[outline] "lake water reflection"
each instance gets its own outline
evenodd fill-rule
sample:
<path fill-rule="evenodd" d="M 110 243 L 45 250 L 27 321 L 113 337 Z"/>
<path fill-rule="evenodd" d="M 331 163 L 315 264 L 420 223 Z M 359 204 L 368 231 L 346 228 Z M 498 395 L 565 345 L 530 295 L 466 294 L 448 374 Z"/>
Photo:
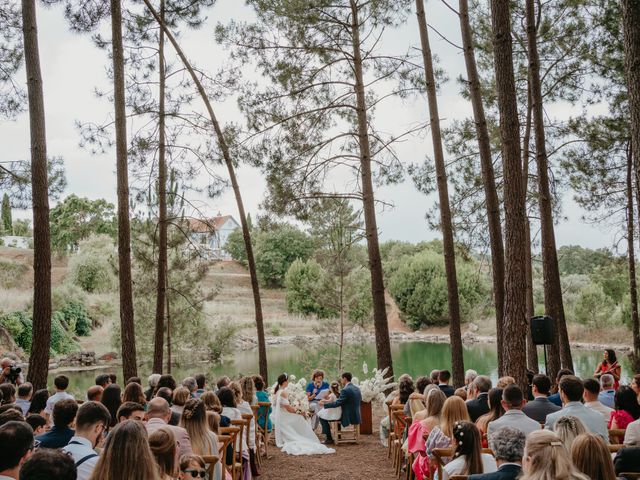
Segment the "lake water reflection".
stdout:
<path fill-rule="evenodd" d="M 337 347 L 331 347 L 320 350 L 311 350 L 291 345 L 268 346 L 268 354 L 270 381 L 274 382 L 277 375 L 283 372 L 300 377 L 308 378 L 311 370 L 317 367 L 324 369 L 330 378 L 338 374 L 337 362 L 338 352 Z M 406 342 L 391 345 L 395 373 L 407 373 L 414 377 L 427 374 L 434 368 L 450 368 L 450 346 L 446 344 L 439 344 L 420 342 Z M 233 377 L 242 374 L 251 374 L 257 372 L 257 350 L 238 352 L 222 364 L 214 365 L 203 363 L 184 363 L 174 366 L 172 372 L 179 381 L 184 377 L 200 372 L 206 373 L 208 379 L 214 379 L 222 375 Z M 476 344 L 464 346 L 464 356 L 465 368 L 472 368 L 481 373 L 488 373 L 495 381 L 497 377 L 497 356 L 495 344 Z M 375 366 L 375 345 L 363 345 L 351 346 L 345 351 L 344 370 L 350 370 L 356 377 L 363 377 L 362 366 L 366 361 L 371 371 Z M 576 374 L 582 377 L 591 376 L 597 365 L 602 359 L 602 352 L 595 350 L 573 350 L 573 356 Z M 94 383 L 94 377 L 98 371 L 85 371 L 81 372 L 65 372 L 71 379 L 70 391 L 81 397 L 88 387 Z M 628 381 L 631 371 L 630 364 L 625 355 L 623 362 L 623 382 Z M 118 381 L 122 386 L 121 371 L 119 367 L 99 369 L 99 372 L 114 373 L 118 374 Z M 139 367 L 139 373 L 145 383 L 150 370 L 150 366 Z M 51 372 L 49 385 L 53 385 L 53 376 L 59 372 Z M 542 349 L 539 349 L 539 359 L 543 361 Z"/>

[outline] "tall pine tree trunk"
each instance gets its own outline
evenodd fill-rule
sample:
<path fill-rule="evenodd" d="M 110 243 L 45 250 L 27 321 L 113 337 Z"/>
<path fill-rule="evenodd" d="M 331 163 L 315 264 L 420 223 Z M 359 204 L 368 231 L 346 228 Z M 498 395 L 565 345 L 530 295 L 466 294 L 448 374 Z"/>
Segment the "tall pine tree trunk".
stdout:
<path fill-rule="evenodd" d="M 564 312 L 553 221 L 552 202 L 549 181 L 549 170 L 544 127 L 544 116 L 540 75 L 540 65 L 537 47 L 537 31 L 535 7 L 534 0 L 526 0 L 527 37 L 528 41 L 529 67 L 529 77 L 535 136 L 537 172 L 538 178 L 538 200 L 540 212 L 542 254 L 545 306 L 546 313 L 554 319 L 556 332 L 555 341 L 558 345 L 562 367 L 573 370 L 573 365 Z M 552 369 L 550 364 L 550 372 L 551 378 L 555 378 L 557 371 L 555 364 Z"/>
<path fill-rule="evenodd" d="M 240 189 L 236 176 L 234 163 L 225 137 L 204 87 L 198 76 L 174 37 L 153 7 L 149 0 L 144 0 L 145 4 L 163 30 L 167 38 L 174 48 L 191 77 L 206 108 L 214 130 L 215 135 L 227 169 L 237 206 L 241 224 L 252 288 L 254 303 L 256 326 L 257 333 L 260 375 L 268 382 L 268 375 L 266 349 L 266 343 L 264 333 L 264 326 L 259 286 L 251 240 L 251 235 Z"/>
<path fill-rule="evenodd" d="M 505 275 L 504 338 L 510 340 L 504 342 L 504 373 L 513 377 L 524 390 L 527 386 L 526 365 L 526 270 L 522 248 L 526 243 L 526 225 L 525 194 L 521 179 L 522 174 L 519 123 L 513 66 L 510 9 L 508 0 L 491 0 L 491 10 L 493 34 L 495 79 L 500 117 L 500 132 L 502 143 L 503 173 L 504 179 L 505 235 Z"/>
<path fill-rule="evenodd" d="M 631 309 L 633 339 L 634 361 L 636 368 L 640 357 L 640 321 L 638 311 L 638 303 L 637 286 L 634 235 L 635 228 L 634 219 L 634 203 L 633 180 L 633 168 L 632 145 L 628 144 L 627 163 L 626 191 L 627 197 L 627 238 L 628 258 L 629 280 L 629 289 Z"/>
<path fill-rule="evenodd" d="M 636 171 L 637 183 L 640 179 L 640 2 L 636 0 L 621 0 L 622 10 L 622 20 L 624 37 L 625 68 L 626 72 L 629 101 L 631 132 L 631 152 Z M 635 361 L 640 365 L 640 339 L 634 331 L 634 353 Z M 640 199 L 640 188 L 636 193 Z"/>
<path fill-rule="evenodd" d="M 361 186 L 362 190 L 363 207 L 371 283 L 377 359 L 377 365 L 378 369 L 389 368 L 389 375 L 393 375 L 392 359 L 385 300 L 385 291 L 380 250 L 379 245 L 372 177 L 370 144 L 368 132 L 368 123 L 363 71 L 360 44 L 358 9 L 355 0 L 350 1 L 352 13 L 351 33 L 353 46 L 353 63 L 356 97 L 358 132 L 358 138 L 360 153 Z"/>
<path fill-rule="evenodd" d="M 160 27 L 159 36 L 158 63 L 159 85 L 159 105 L 158 128 L 159 141 L 158 148 L 158 252 L 155 330 L 153 373 L 162 373 L 165 319 L 166 290 L 167 280 L 166 276 L 167 268 L 167 179 L 165 120 L 165 96 L 166 74 L 164 51 L 164 31 Z M 165 1 L 161 0 L 160 9 L 160 15 L 163 22 L 165 13 Z"/>
<path fill-rule="evenodd" d="M 131 268 L 131 248 L 129 206 L 128 166 L 127 151 L 125 96 L 124 65 L 122 34 L 122 16 L 120 0 L 111 0 L 112 44 L 116 145 L 116 158 L 118 213 L 118 247 L 119 283 L 121 334 L 123 369 L 124 380 L 137 375 L 137 370 Z"/>
<path fill-rule="evenodd" d="M 32 346 L 29 361 L 28 379 L 36 389 L 46 388 L 47 381 L 51 334 L 51 265 L 47 161 L 45 115 L 42 77 L 40 67 L 36 9 L 35 0 L 22 0 L 23 39 L 27 81 L 30 131 L 31 165 L 34 257 L 33 261 L 34 279 Z"/>
<path fill-rule="evenodd" d="M 439 200 L 441 231 L 443 236 L 443 245 L 447 287 L 449 314 L 449 323 L 453 384 L 457 387 L 464 386 L 464 366 L 461 333 L 461 322 L 458 289 L 455 260 L 455 249 L 448 190 L 447 177 L 440 125 L 435 78 L 424 7 L 424 0 L 416 0 L 416 8 L 425 74 L 425 78 L 430 118 Z"/>
<path fill-rule="evenodd" d="M 461 29 L 463 50 L 468 80 L 469 93 L 472 104 L 480 157 L 488 224 L 492 266 L 494 300 L 496 316 L 496 332 L 499 376 L 505 374 L 502 370 L 504 365 L 503 355 L 504 303 L 504 251 L 500 213 L 500 205 L 496 187 L 489 134 L 483 105 L 480 81 L 477 69 L 468 9 L 468 0 L 459 0 L 459 16 Z"/>

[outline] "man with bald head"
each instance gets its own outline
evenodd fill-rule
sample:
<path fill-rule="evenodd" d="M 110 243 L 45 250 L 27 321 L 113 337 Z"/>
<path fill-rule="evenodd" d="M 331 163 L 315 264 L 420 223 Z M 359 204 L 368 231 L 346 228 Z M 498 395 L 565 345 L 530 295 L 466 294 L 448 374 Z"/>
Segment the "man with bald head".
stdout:
<path fill-rule="evenodd" d="M 87 400 L 90 401 L 101 402 L 102 396 L 104 389 L 102 386 L 96 385 L 92 385 L 87 391 Z"/>
<path fill-rule="evenodd" d="M 18 375 L 13 382 L 10 374 L 11 370 L 11 367 L 15 367 L 15 361 L 9 357 L 5 357 L 0 360 L 0 384 L 5 383 L 12 383 L 19 386 L 24 382 L 24 377 L 21 371 Z"/>
<path fill-rule="evenodd" d="M 171 415 L 171 410 L 168 402 L 164 398 L 155 397 L 148 404 L 146 428 L 149 435 L 163 427 L 171 429 L 174 434 L 178 451 L 178 457 L 192 454 L 192 450 L 190 438 L 187 432 L 183 427 L 168 425 Z"/>

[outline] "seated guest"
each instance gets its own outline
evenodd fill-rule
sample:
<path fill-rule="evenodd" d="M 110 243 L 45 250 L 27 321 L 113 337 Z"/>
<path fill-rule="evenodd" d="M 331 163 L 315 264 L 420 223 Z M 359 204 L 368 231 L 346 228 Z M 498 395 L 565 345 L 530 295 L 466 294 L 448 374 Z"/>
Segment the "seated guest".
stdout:
<path fill-rule="evenodd" d="M 138 403 L 134 402 L 124 402 L 118 409 L 116 414 L 118 423 L 128 420 L 145 421 L 145 411 L 144 406 Z"/>
<path fill-rule="evenodd" d="M 128 384 L 125 388 L 122 398 L 122 402 L 132 402 L 140 404 L 144 406 L 146 403 L 146 398 L 142 389 L 141 385 L 135 382 L 133 382 Z"/>
<path fill-rule="evenodd" d="M 25 420 L 20 408 L 12 404 L 9 404 L 13 407 L 1 413 L 0 414 L 0 426 L 11 421 L 23 421 Z"/>
<path fill-rule="evenodd" d="M 185 413 L 181 419 L 181 425 L 188 432 L 192 447 L 193 453 L 204 456 L 219 455 L 219 446 L 216 433 L 210 430 L 207 418 L 207 412 L 201 399 L 190 399 L 185 406 Z M 221 480 L 222 476 L 222 467 L 219 462 L 214 468 L 215 474 L 213 480 Z M 245 466 L 249 468 L 247 461 Z"/>
<path fill-rule="evenodd" d="M 47 389 L 42 389 L 35 392 L 32 396 L 29 410 L 28 411 L 28 415 L 33 414 L 38 414 L 42 416 L 46 419 L 46 413 L 45 415 L 46 405 L 47 401 L 49 397 L 49 393 Z"/>
<path fill-rule="evenodd" d="M 503 396 L 501 402 L 505 411 L 504 415 L 488 424 L 487 434 L 489 435 L 503 427 L 512 427 L 522 431 L 526 436 L 530 433 L 541 429 L 540 423 L 528 417 L 523 413 L 522 408 L 524 404 L 524 396 L 520 387 L 515 384 L 509 384 L 503 391 Z"/>
<path fill-rule="evenodd" d="M 438 385 L 439 370 L 435 370 L 435 369 L 431 371 L 430 376 L 431 383 L 435 385 Z"/>
<path fill-rule="evenodd" d="M 104 392 L 104 388 L 98 385 L 92 385 L 87 391 L 87 401 L 92 401 L 101 402 L 103 393 Z"/>
<path fill-rule="evenodd" d="M 116 425 L 108 435 L 103 449 L 90 480 L 161 480 L 158 468 L 148 443 L 148 436 L 142 422 L 127 421 Z"/>
<path fill-rule="evenodd" d="M 160 374 L 154 373 L 155 374 L 151 374 L 148 378 L 148 383 L 149 387 L 145 390 L 144 394 L 147 401 L 150 401 L 154 394 L 159 380 L 162 376 Z"/>
<path fill-rule="evenodd" d="M 402 405 L 406 405 L 411 394 L 414 390 L 414 385 L 411 376 L 407 374 L 402 374 L 398 380 L 398 388 L 390 393 L 387 397 L 387 399 L 391 399 L 391 406 Z M 383 445 L 387 447 L 390 430 L 390 419 L 388 415 L 380 421 L 379 434 L 380 440 Z"/>
<path fill-rule="evenodd" d="M 587 379 L 583 381 L 584 389 L 584 393 L 583 395 L 584 405 L 602 414 L 608 422 L 611 416 L 613 409 L 602 404 L 598 399 L 600 391 L 600 383 L 594 379 Z"/>
<path fill-rule="evenodd" d="M 587 433 L 586 426 L 576 417 L 569 415 L 559 418 L 556 422 L 554 430 L 565 446 L 570 453 L 574 440 L 580 435 Z"/>
<path fill-rule="evenodd" d="M 182 382 L 183 387 L 188 389 L 191 398 L 195 397 L 195 393 L 198 388 L 198 386 L 195 378 L 193 377 L 186 377 Z"/>
<path fill-rule="evenodd" d="M 230 378 L 227 376 L 221 376 L 216 383 L 216 386 L 218 390 L 224 387 L 227 387 L 231 382 Z"/>
<path fill-rule="evenodd" d="M 476 421 L 476 425 L 483 435 L 487 434 L 488 424 L 496 420 L 504 415 L 505 411 L 502 405 L 502 400 L 503 390 L 498 388 L 493 388 L 489 391 L 488 400 L 489 412 L 483 415 Z M 487 445 L 483 443 L 483 447 L 487 447 Z"/>
<path fill-rule="evenodd" d="M 148 406 L 146 428 L 148 433 L 150 434 L 163 427 L 167 426 L 167 423 L 171 416 L 171 411 L 168 402 L 162 398 L 156 397 L 149 402 Z M 169 426 L 176 438 L 179 455 L 191 454 L 192 450 L 190 438 L 186 430 L 179 426 Z"/>
<path fill-rule="evenodd" d="M 160 387 L 156 393 L 156 397 L 165 399 L 167 403 L 171 406 L 173 398 L 172 390 L 167 387 Z M 180 414 L 170 409 L 171 413 L 171 417 L 168 423 L 170 425 L 176 426 L 179 425 L 180 419 Z"/>
<path fill-rule="evenodd" d="M 149 446 L 158 466 L 162 480 L 174 480 L 176 472 L 176 443 L 175 438 L 171 430 L 164 426 L 149 436 Z"/>
<path fill-rule="evenodd" d="M 243 438 L 243 450 L 247 447 L 252 450 L 255 450 L 255 421 L 251 407 L 248 401 L 245 400 L 243 396 L 243 391 L 239 382 L 234 381 L 228 387 L 234 392 L 236 403 L 236 407 L 241 414 L 246 414 L 251 415 L 248 435 Z M 253 391 L 248 393 L 252 395 Z"/>
<path fill-rule="evenodd" d="M 481 375 L 476 377 L 469 386 L 469 392 L 474 398 L 470 400 L 467 400 L 466 405 L 471 421 L 475 423 L 481 416 L 489 412 L 488 397 L 488 393 L 492 386 L 492 382 L 488 376 Z"/>
<path fill-rule="evenodd" d="M 548 415 L 545 424 L 545 429 L 554 430 L 554 424 L 560 417 L 572 415 L 581 420 L 589 432 L 599 435 L 608 444 L 609 441 L 607 425 L 603 416 L 598 412 L 583 405 L 580 401 L 583 395 L 584 389 L 582 381 L 578 378 L 572 375 L 566 375 L 561 379 L 559 387 L 564 408 L 557 412 Z"/>
<path fill-rule="evenodd" d="M 172 392 L 177 388 L 177 384 L 175 378 L 170 374 L 163 374 L 159 379 L 156 387 L 156 391 L 162 388 L 168 388 Z"/>
<path fill-rule="evenodd" d="M 530 434 L 526 440 L 522 466 L 524 474 L 518 480 L 562 479 L 567 480 L 590 480 L 586 476 L 578 471 L 573 465 L 568 451 L 564 448 L 563 444 L 555 433 L 547 430 L 539 430 Z"/>
<path fill-rule="evenodd" d="M 640 420 L 636 420 L 629 424 L 625 432 L 625 436 L 623 442 L 625 446 L 632 447 L 640 447 Z"/>
<path fill-rule="evenodd" d="M 537 374 L 533 376 L 531 385 L 531 391 L 534 398 L 533 401 L 527 403 L 523 408 L 523 412 L 530 418 L 540 423 L 544 423 L 548 414 L 553 413 L 560 410 L 562 408 L 552 403 L 548 398 L 551 387 L 551 381 L 548 376 L 541 374 Z"/>
<path fill-rule="evenodd" d="M 624 472 L 636 473 L 640 473 L 640 447 L 634 447 L 632 448 L 624 448 L 618 451 L 614 459 L 614 466 L 616 474 L 619 475 Z"/>
<path fill-rule="evenodd" d="M 317 414 L 319 418 L 329 421 L 333 421 L 340 420 L 342 416 L 342 407 L 337 407 L 335 408 L 322 408 Z M 331 403 L 336 402 L 340 395 L 340 385 L 337 381 L 333 381 L 330 385 L 330 393 L 328 397 L 326 397 L 326 401 Z"/>
<path fill-rule="evenodd" d="M 309 409 L 313 412 L 312 423 L 312 428 L 315 429 L 318 425 L 319 419 L 318 421 L 317 412 L 322 408 L 319 403 L 323 395 L 327 394 L 330 385 L 324 380 L 325 373 L 321 370 L 317 369 L 312 372 L 311 380 L 306 387 L 306 393 L 309 404 Z"/>
<path fill-rule="evenodd" d="M 95 377 L 95 385 L 100 386 L 104 389 L 109 385 L 112 384 L 111 379 L 109 374 L 100 374 Z"/>
<path fill-rule="evenodd" d="M 636 394 L 638 401 L 639 404 L 640 402 L 640 374 L 636 374 L 632 379 L 630 385 L 632 389 Z"/>
<path fill-rule="evenodd" d="M 504 376 L 499 378 L 496 387 L 499 388 L 503 389 L 503 390 L 509 385 L 515 384 L 515 378 L 511 376 Z"/>
<path fill-rule="evenodd" d="M 415 390 L 411 393 L 407 402 L 405 405 L 404 410 L 405 415 L 413 417 L 416 413 L 425 409 L 425 398 L 424 393 L 427 386 L 430 385 L 430 379 L 425 376 L 421 376 L 416 380 L 415 385 Z"/>
<path fill-rule="evenodd" d="M 76 480 L 77 476 L 77 470 L 73 459 L 68 455 L 58 450 L 46 449 L 39 449 L 24 463 L 20 471 L 20 480 Z"/>
<path fill-rule="evenodd" d="M 180 473 L 178 479 L 181 480 L 192 480 L 197 477 L 204 478 L 206 465 L 201 456 L 197 455 L 180 456 Z"/>
<path fill-rule="evenodd" d="M 55 403 L 53 410 L 53 427 L 47 432 L 35 438 L 40 442 L 40 448 L 61 448 L 67 445 L 75 433 L 70 427 L 76 416 L 78 409 L 78 405 L 76 401 L 71 399 L 64 399 Z"/>
<path fill-rule="evenodd" d="M 101 402 L 109 411 L 111 416 L 111 423 L 110 427 L 114 427 L 117 423 L 118 419 L 117 416 L 117 412 L 121 405 L 122 401 L 121 388 L 117 384 L 113 383 L 107 386 L 104 390 L 102 397 Z"/>
<path fill-rule="evenodd" d="M 15 401 L 15 404 L 19 406 L 22 410 L 24 416 L 26 416 L 28 412 L 30 407 L 31 399 L 33 392 L 33 387 L 31 383 L 25 382 L 18 387 L 18 397 Z"/>
<path fill-rule="evenodd" d="M 440 370 L 438 376 L 438 386 L 448 398 L 449 397 L 453 396 L 455 392 L 455 388 L 449 384 L 451 377 L 451 373 L 447 370 Z"/>
<path fill-rule="evenodd" d="M 562 401 L 560 397 L 559 384 L 562 377 L 569 375 L 573 375 L 572 371 L 568 369 L 561 369 L 556 376 L 556 384 L 555 382 L 556 389 L 555 393 L 548 397 L 549 401 L 562 408 Z"/>
<path fill-rule="evenodd" d="M 141 385 L 142 382 L 140 377 L 136 376 L 132 377 L 131 377 L 126 381 L 125 386 L 125 387 L 131 383 L 136 383 L 140 385 Z"/>
<path fill-rule="evenodd" d="M 194 394 L 196 398 L 199 398 L 206 390 L 205 391 L 206 382 L 206 378 L 204 374 L 196 374 L 194 377 L 196 381 L 197 387 L 197 389 Z"/>
<path fill-rule="evenodd" d="M 89 480 L 98 461 L 98 453 L 94 450 L 98 445 L 102 438 L 105 431 L 110 424 L 111 418 L 109 412 L 103 404 L 96 402 L 89 401 L 84 403 L 79 407 L 76 419 L 76 429 L 75 434 L 63 449 L 64 452 L 69 454 L 73 458 L 77 470 L 78 480 Z"/>
<path fill-rule="evenodd" d="M 465 403 L 460 397 L 453 396 L 447 398 L 443 406 L 439 425 L 435 426 L 430 432 L 426 440 L 426 452 L 429 457 L 433 457 L 432 451 L 437 448 L 447 448 L 451 446 L 454 439 L 453 431 L 456 424 L 460 422 L 469 422 L 469 418 Z"/>
<path fill-rule="evenodd" d="M 265 386 L 263 378 L 259 375 L 255 375 L 253 378 L 255 387 L 257 400 L 259 403 L 263 403 L 270 402 L 269 394 L 265 390 Z M 265 418 L 266 422 L 267 431 L 272 431 L 272 426 L 270 416 L 272 412 L 272 407 L 269 407 L 267 414 L 265 416 L 265 409 L 268 407 L 261 407 L 258 411 L 258 419 L 260 427 L 265 428 Z"/>
<path fill-rule="evenodd" d="M 520 430 L 509 427 L 503 427 L 495 432 L 489 438 L 489 444 L 495 458 L 497 466 L 497 471 L 490 473 L 470 475 L 469 480 L 516 480 L 522 471 L 522 461 L 524 453 L 525 439 L 524 433 Z"/>
<path fill-rule="evenodd" d="M 191 398 L 191 394 L 188 388 L 182 386 L 177 388 L 173 392 L 171 409 L 172 411 L 181 415 L 185 405 L 188 399 Z"/>
<path fill-rule="evenodd" d="M 430 433 L 436 426 L 440 425 L 442 411 L 446 398 L 445 394 L 437 388 L 428 392 L 426 406 L 426 417 L 420 421 L 412 423 L 409 429 L 408 436 L 408 452 L 416 454 L 412 468 L 417 480 L 422 480 L 431 476 L 431 469 L 430 460 L 427 454 L 426 447 L 426 441 Z"/>
<path fill-rule="evenodd" d="M 16 398 L 15 399 L 16 390 L 14 386 L 10 383 L 4 383 L 0 385 L 0 392 L 2 401 L 1 402 L 2 405 L 13 404 Z"/>
<path fill-rule="evenodd" d="M 455 447 L 454 459 L 445 465 L 442 470 L 443 475 L 441 480 L 446 480 L 453 475 L 466 475 L 496 472 L 497 466 L 493 456 L 489 454 L 482 453 L 481 440 L 481 435 L 478 429 L 473 423 L 464 421 L 456 423 L 454 427 L 453 432 Z"/>
<path fill-rule="evenodd" d="M 46 417 L 51 424 L 51 415 L 53 411 L 54 406 L 57 402 L 61 400 L 68 399 L 75 400 L 73 395 L 67 393 L 66 391 L 69 385 L 69 379 L 64 375 L 59 375 L 54 378 L 54 384 L 56 393 L 49 397 L 46 403 L 45 414 L 46 414 L 45 419 Z"/>
<path fill-rule="evenodd" d="M 615 409 L 609 420 L 608 427 L 611 429 L 626 429 L 628 425 L 639 418 L 640 418 L 640 406 L 637 401 L 635 392 L 627 385 L 619 387 L 615 394 Z M 617 443 L 621 443 L 623 439 L 619 438 Z"/>
<path fill-rule="evenodd" d="M 611 455 L 606 445 L 601 438 L 593 434 L 586 433 L 577 437 L 574 442 L 570 451 L 574 466 L 585 475 L 592 480 L 611 480 L 616 478 L 613 462 Z"/>
<path fill-rule="evenodd" d="M 108 373 L 111 384 L 116 384 L 117 382 L 117 375 L 114 373 L 110 373 L 112 374 L 109 374 Z"/>
<path fill-rule="evenodd" d="M 24 422 L 20 422 L 13 421 L 0 426 L 0 478 L 18 480 L 21 468 L 26 461 L 32 454 L 34 447 L 34 440 L 33 431 L 29 425 Z"/>
<path fill-rule="evenodd" d="M 614 377 L 610 374 L 605 374 L 600 377 L 601 391 L 599 395 L 598 400 L 604 405 L 610 408 L 615 408 L 615 400 Z"/>
<path fill-rule="evenodd" d="M 199 397 L 204 403 L 207 411 L 217 412 L 219 415 L 222 410 L 222 406 L 217 395 L 211 391 L 207 391 Z"/>
<path fill-rule="evenodd" d="M 42 416 L 38 414 L 32 414 L 27 416 L 25 420 L 32 428 L 35 436 L 45 433 L 46 429 L 46 419 Z"/>
<path fill-rule="evenodd" d="M 465 373 L 464 381 L 465 383 L 465 389 L 467 389 L 467 391 L 475 379 L 478 375 L 478 372 L 472 369 L 468 369 Z"/>
<path fill-rule="evenodd" d="M 463 387 L 462 387 L 455 389 L 454 394 L 454 395 L 458 396 L 464 400 L 466 401 L 467 399 L 467 390 Z"/>

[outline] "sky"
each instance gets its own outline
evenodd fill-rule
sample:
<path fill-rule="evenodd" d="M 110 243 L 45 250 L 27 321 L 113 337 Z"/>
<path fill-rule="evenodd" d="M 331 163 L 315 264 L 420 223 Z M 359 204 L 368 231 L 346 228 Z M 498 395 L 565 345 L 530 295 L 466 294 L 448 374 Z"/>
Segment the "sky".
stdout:
<path fill-rule="evenodd" d="M 110 89 L 106 69 L 110 61 L 105 51 L 96 49 L 88 35 L 70 33 L 60 7 L 46 8 L 38 5 L 40 54 L 44 85 L 48 155 L 64 157 L 68 185 L 64 196 L 72 194 L 93 199 L 102 198 L 116 202 L 115 150 L 96 155 L 80 147 L 80 135 L 75 122 L 102 122 L 109 117 L 113 105 L 106 99 L 95 97 L 95 88 Z M 430 230 L 424 215 L 436 202 L 435 195 L 425 196 L 417 190 L 411 180 L 395 185 L 376 189 L 376 197 L 383 202 L 378 208 L 378 223 L 381 241 L 398 240 L 417 242 L 440 237 L 439 232 Z M 187 56 L 196 64 L 214 71 L 224 63 L 227 54 L 214 42 L 213 29 L 216 23 L 250 18 L 250 13 L 241 0 L 219 0 L 217 5 L 207 13 L 208 20 L 200 30 L 183 32 L 182 46 Z M 460 51 L 431 32 L 430 37 L 432 49 L 450 80 L 441 86 L 438 98 L 443 129 L 453 121 L 471 116 L 471 106 L 460 94 L 455 79 L 464 72 L 464 60 Z M 557 245 L 580 245 L 591 248 L 611 247 L 617 239 L 611 229 L 591 225 L 582 220 L 584 213 L 573 201 L 571 192 L 567 191 L 562 198 L 563 218 L 556 227 Z M 28 116 L 23 114 L 13 121 L 0 120 L 0 161 L 29 158 Z M 423 122 L 428 113 L 425 97 L 417 97 L 408 101 L 385 106 L 378 111 L 379 128 L 392 130 L 399 117 L 408 123 Z M 259 213 L 265 190 L 263 174 L 255 168 L 244 166 L 237 171 L 246 209 L 254 218 Z M 439 2 L 428 2 L 428 21 L 453 43 L 461 44 L 457 18 Z M 406 141 L 397 149 L 404 163 L 421 163 L 432 151 L 429 134 Z M 412 15 L 405 26 L 385 38 L 384 48 L 402 50 L 419 44 L 417 23 Z M 237 217 L 236 205 L 231 190 L 213 199 L 198 198 L 199 207 L 208 215 L 231 214 Z M 215 106 L 219 118 L 234 121 L 241 121 L 237 108 L 231 101 Z M 551 116 L 567 117 L 576 112 L 572 106 L 553 105 L 546 113 Z M 29 218 L 29 212 L 21 211 L 15 217 Z M 16 78 L 24 83 L 24 70 Z"/>

